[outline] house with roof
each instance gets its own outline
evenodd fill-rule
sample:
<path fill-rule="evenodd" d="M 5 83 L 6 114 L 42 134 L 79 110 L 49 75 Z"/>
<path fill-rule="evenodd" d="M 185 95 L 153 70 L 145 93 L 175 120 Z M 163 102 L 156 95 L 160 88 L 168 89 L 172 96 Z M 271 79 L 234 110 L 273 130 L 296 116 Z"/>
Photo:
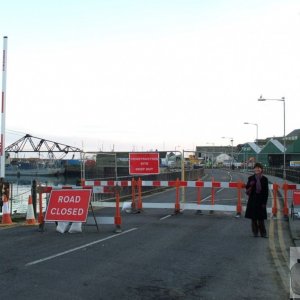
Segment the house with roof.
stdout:
<path fill-rule="evenodd" d="M 287 164 L 288 162 L 291 166 L 295 166 L 295 162 L 297 162 L 297 165 L 299 165 L 300 159 L 300 139 L 296 139 L 292 144 L 289 144 L 286 150 L 286 156 Z"/>
<path fill-rule="evenodd" d="M 256 143 L 252 142 L 249 142 L 242 145 L 241 150 L 238 154 L 237 157 L 237 161 L 240 162 L 252 162 L 257 161 L 258 156 L 261 150 L 261 149 Z"/>
<path fill-rule="evenodd" d="M 263 165 L 273 167 L 278 167 L 283 165 L 283 158 L 284 146 L 276 139 L 271 138 L 261 150 L 259 154 L 259 160 Z"/>

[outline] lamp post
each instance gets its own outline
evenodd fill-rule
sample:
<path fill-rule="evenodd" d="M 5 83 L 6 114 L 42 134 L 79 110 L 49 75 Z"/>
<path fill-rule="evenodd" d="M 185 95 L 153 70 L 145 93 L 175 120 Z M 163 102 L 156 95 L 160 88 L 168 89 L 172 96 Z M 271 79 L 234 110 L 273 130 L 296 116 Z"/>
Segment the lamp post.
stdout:
<path fill-rule="evenodd" d="M 212 175 L 213 173 L 213 169 L 214 155 L 214 148 L 215 144 L 213 143 L 207 143 L 205 144 L 212 145 L 213 146 L 211 154 L 211 165 Z"/>
<path fill-rule="evenodd" d="M 233 164 L 233 141 L 234 141 L 233 137 L 221 137 L 224 139 L 230 139 L 231 143 L 231 158 L 232 156 L 231 163 L 231 168 Z"/>
<path fill-rule="evenodd" d="M 256 127 L 256 143 L 258 143 L 258 124 L 256 123 L 244 122 L 244 124 L 249 125 L 255 125 Z"/>
<path fill-rule="evenodd" d="M 256 123 L 244 122 L 244 124 L 249 125 L 255 125 L 256 127 L 256 142 L 258 146 L 258 124 Z M 256 151 L 256 161 L 258 161 L 258 154 Z"/>
<path fill-rule="evenodd" d="M 285 181 L 286 177 L 286 144 L 285 127 L 286 127 L 285 123 L 285 97 L 283 97 L 280 99 L 267 99 L 262 97 L 262 94 L 258 100 L 259 101 L 279 101 L 283 103 L 283 142 L 284 146 L 283 153 L 283 178 Z"/>

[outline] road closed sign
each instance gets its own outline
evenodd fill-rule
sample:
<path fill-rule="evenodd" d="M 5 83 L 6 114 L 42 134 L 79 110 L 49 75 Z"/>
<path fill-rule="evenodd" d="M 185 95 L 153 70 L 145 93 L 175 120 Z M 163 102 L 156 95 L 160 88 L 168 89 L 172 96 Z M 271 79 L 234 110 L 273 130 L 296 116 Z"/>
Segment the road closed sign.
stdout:
<path fill-rule="evenodd" d="M 142 153 L 129 153 L 129 173 L 133 175 L 134 174 L 159 174 L 159 153 L 153 152 L 155 153 L 146 153 L 140 152 Z"/>
<path fill-rule="evenodd" d="M 54 221 L 77 222 L 85 222 L 87 218 L 88 210 L 91 194 L 91 190 L 82 190 L 64 189 L 62 190 L 52 190 L 50 196 L 45 218 L 46 221 Z"/>

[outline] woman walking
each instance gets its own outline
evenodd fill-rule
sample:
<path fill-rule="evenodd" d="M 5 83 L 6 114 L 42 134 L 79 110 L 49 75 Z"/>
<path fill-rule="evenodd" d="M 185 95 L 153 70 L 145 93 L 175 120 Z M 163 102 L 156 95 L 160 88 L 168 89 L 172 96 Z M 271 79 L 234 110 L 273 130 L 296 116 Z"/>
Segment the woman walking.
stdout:
<path fill-rule="evenodd" d="M 267 211 L 266 207 L 267 203 L 269 190 L 268 183 L 268 178 L 262 174 L 263 172 L 263 165 L 260 163 L 255 163 L 254 168 L 254 174 L 249 177 L 246 186 L 246 192 L 248 196 L 247 208 L 246 209 L 245 217 L 251 219 L 251 223 L 253 235 L 257 238 L 258 234 L 259 232 L 261 236 L 267 238 L 267 234 L 264 222 L 267 218 Z"/>

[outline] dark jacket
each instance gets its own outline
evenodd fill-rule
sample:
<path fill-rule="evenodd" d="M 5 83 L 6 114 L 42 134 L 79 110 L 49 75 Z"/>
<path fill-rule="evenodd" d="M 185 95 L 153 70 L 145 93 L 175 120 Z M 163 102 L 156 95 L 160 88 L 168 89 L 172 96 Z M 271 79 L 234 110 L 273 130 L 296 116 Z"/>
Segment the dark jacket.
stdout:
<path fill-rule="evenodd" d="M 268 198 L 269 189 L 268 184 L 268 179 L 263 174 L 262 176 L 260 182 L 261 180 L 261 191 L 260 193 L 256 193 L 256 180 L 255 175 L 251 175 L 248 179 L 246 186 L 246 192 L 248 196 L 248 200 L 247 205 L 245 216 L 247 218 L 259 220 L 267 219 L 267 213 L 266 206 Z"/>

